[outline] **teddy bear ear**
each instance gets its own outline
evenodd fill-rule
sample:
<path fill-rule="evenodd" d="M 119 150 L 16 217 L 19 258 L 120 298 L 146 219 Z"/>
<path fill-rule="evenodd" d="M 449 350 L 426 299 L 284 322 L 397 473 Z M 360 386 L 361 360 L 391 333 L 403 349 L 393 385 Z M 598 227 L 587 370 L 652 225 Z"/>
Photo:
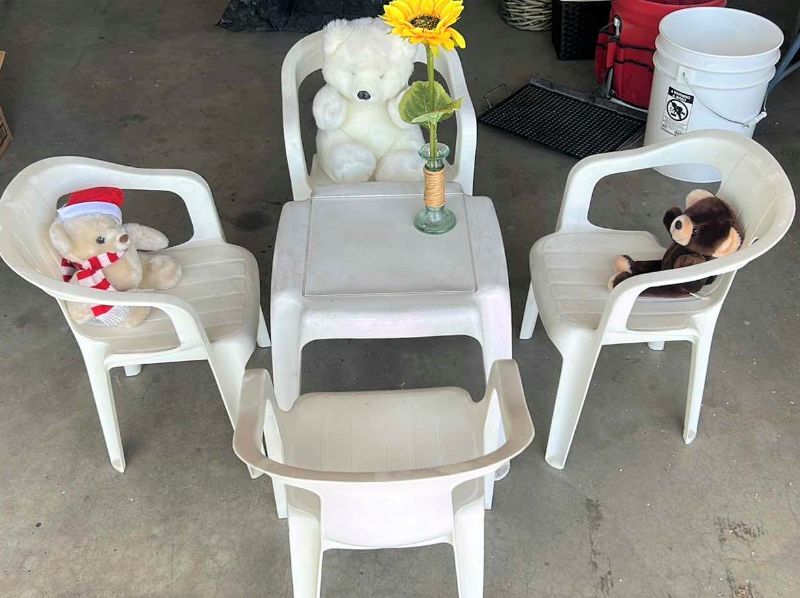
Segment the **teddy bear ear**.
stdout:
<path fill-rule="evenodd" d="M 686 197 L 686 207 L 687 209 L 699 201 L 706 198 L 711 197 L 715 197 L 713 193 L 707 190 L 703 189 L 696 189 L 688 193 Z"/>
<path fill-rule="evenodd" d="M 323 35 L 322 48 L 325 55 L 333 54 L 352 33 L 352 29 L 349 22 L 343 19 L 339 19 L 329 22 L 323 29 Z"/>
<path fill-rule="evenodd" d="M 70 253 L 71 244 L 69 236 L 63 226 L 59 221 L 56 221 L 51 224 L 49 231 L 50 241 L 58 253 L 63 256 L 68 256 Z"/>

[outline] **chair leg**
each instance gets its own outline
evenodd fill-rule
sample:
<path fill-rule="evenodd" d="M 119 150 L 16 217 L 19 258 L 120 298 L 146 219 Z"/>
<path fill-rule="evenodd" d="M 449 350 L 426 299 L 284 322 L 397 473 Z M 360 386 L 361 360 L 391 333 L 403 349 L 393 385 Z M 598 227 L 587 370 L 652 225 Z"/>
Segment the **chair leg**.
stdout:
<path fill-rule="evenodd" d="M 235 426 L 242 387 L 242 383 L 247 361 L 252 351 L 248 355 L 244 350 L 237 347 L 222 344 L 210 347 L 209 362 L 217 384 L 232 426 Z M 251 478 L 256 479 L 264 474 L 253 467 L 247 466 Z"/>
<path fill-rule="evenodd" d="M 277 481 L 273 478 L 272 480 L 274 499 L 275 497 L 277 515 L 279 519 L 286 519 L 288 515 L 287 508 L 286 487 L 284 483 Z"/>
<path fill-rule="evenodd" d="M 665 341 L 652 341 L 647 343 L 648 346 L 651 350 L 656 351 L 663 351 L 665 347 Z"/>
<path fill-rule="evenodd" d="M 563 355 L 563 361 L 545 457 L 546 462 L 557 469 L 563 469 L 569 452 L 599 352 L 599 346 L 582 346 L 577 350 Z"/>
<path fill-rule="evenodd" d="M 127 377 L 131 377 L 136 376 L 141 373 L 142 367 L 140 363 L 135 365 L 124 366 L 124 372 Z"/>
<path fill-rule="evenodd" d="M 689 383 L 684 425 L 683 439 L 686 444 L 690 444 L 696 437 L 708 364 L 713 336 L 713 330 L 702 335 L 693 343 L 689 379 Z"/>
<path fill-rule="evenodd" d="M 84 352 L 84 358 L 91 387 L 108 453 L 112 465 L 118 472 L 124 472 L 126 465 L 114 400 L 110 376 L 101 359 L 96 359 Z"/>
<path fill-rule="evenodd" d="M 525 309 L 522 322 L 519 338 L 526 340 L 532 338 L 535 326 L 538 316 L 538 307 L 535 300 L 532 283 L 529 286 Z"/>
<path fill-rule="evenodd" d="M 294 598 L 319 598 L 321 577 L 322 562 L 321 531 L 319 522 L 306 515 L 294 515 L 289 518 L 290 556 Z"/>
<path fill-rule="evenodd" d="M 266 348 L 271 346 L 271 341 L 265 319 L 263 312 L 263 310 L 259 308 L 259 319 L 257 337 L 257 343 L 258 347 Z"/>
<path fill-rule="evenodd" d="M 482 598 L 484 582 L 484 510 L 478 502 L 477 504 L 464 507 L 455 514 L 454 521 L 454 533 L 453 542 L 459 598 Z"/>

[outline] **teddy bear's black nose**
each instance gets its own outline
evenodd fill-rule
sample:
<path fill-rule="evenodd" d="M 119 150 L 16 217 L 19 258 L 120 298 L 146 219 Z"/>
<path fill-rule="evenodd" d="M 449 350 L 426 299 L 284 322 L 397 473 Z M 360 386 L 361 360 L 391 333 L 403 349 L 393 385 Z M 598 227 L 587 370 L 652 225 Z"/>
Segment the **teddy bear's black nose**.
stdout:
<path fill-rule="evenodd" d="M 674 225 L 676 230 L 681 230 L 682 226 L 682 222 L 680 220 L 676 220 Z"/>
<path fill-rule="evenodd" d="M 365 90 L 362 90 L 357 93 L 357 97 L 361 100 L 368 100 L 372 97 L 371 96 L 369 92 Z"/>

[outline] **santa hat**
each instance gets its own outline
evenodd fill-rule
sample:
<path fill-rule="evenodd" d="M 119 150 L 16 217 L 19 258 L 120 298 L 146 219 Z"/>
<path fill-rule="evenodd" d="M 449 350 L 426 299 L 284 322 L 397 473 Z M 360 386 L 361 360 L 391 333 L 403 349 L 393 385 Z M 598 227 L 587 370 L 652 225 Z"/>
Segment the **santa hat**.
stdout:
<path fill-rule="evenodd" d="M 58 216 L 61 221 L 80 216 L 99 213 L 108 215 L 114 218 L 120 223 L 122 222 L 122 213 L 121 208 L 124 202 L 124 193 L 122 189 L 111 187 L 96 187 L 71 193 L 65 205 L 57 210 Z"/>

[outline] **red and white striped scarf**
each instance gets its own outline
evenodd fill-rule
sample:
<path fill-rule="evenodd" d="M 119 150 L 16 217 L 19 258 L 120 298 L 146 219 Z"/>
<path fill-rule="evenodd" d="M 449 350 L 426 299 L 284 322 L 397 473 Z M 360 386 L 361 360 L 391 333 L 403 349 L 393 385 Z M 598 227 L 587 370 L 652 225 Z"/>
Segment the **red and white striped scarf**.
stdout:
<path fill-rule="evenodd" d="M 116 290 L 106 277 L 103 271 L 104 268 L 116 262 L 124 256 L 125 251 L 119 252 L 107 252 L 80 262 L 72 262 L 63 257 L 61 264 L 62 279 L 66 282 L 75 282 L 79 285 L 99 290 Z M 94 304 L 90 306 L 94 318 L 93 322 L 109 326 L 118 324 L 127 317 L 129 310 L 128 306 L 115 306 L 99 304 Z"/>

